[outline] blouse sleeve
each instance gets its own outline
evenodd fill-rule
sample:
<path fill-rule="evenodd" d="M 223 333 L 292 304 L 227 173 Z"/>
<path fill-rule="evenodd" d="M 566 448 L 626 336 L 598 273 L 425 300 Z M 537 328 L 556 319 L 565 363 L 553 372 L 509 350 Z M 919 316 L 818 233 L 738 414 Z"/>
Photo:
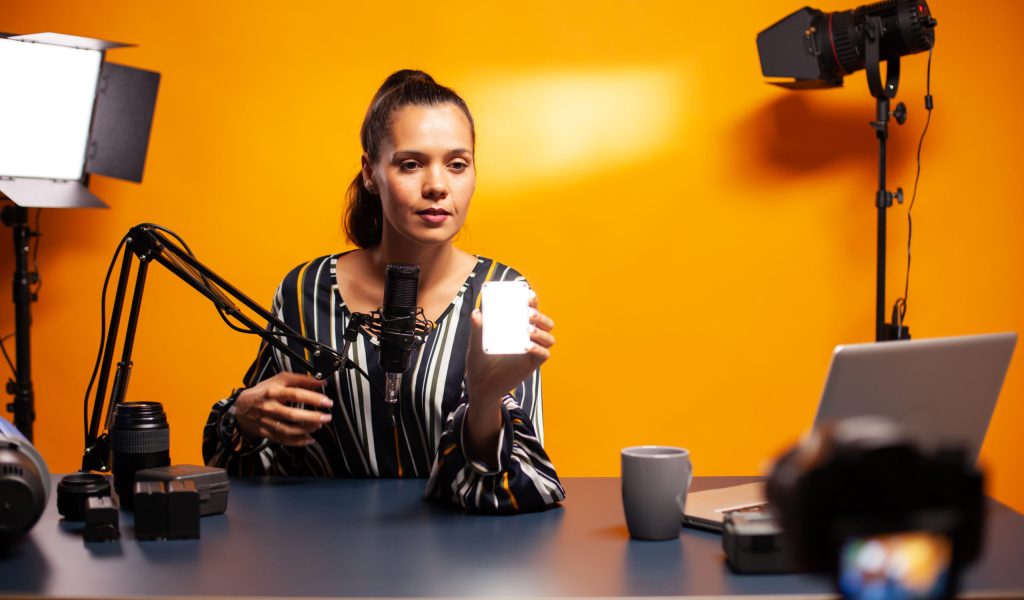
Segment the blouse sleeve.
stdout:
<path fill-rule="evenodd" d="M 285 449 L 264 439 L 253 439 L 244 434 L 237 425 L 234 402 L 237 392 L 230 398 L 221 400 L 214 404 L 204 427 L 202 447 L 204 460 L 207 465 L 226 469 L 230 475 L 258 475 L 277 474 L 275 468 L 279 462 L 280 455 Z M 281 372 L 281 356 L 264 340 L 260 346 L 257 356 L 244 377 L 244 389 L 250 387 Z M 272 313 L 281 318 L 281 290 L 279 287 L 272 306 Z"/>
<path fill-rule="evenodd" d="M 428 498 L 484 513 L 514 513 L 540 510 L 554 505 L 564 499 L 565 494 L 553 465 L 543 447 L 540 373 L 539 369 L 503 399 L 501 409 L 503 424 L 499 436 L 499 447 L 496 467 L 490 468 L 468 458 L 463 441 L 467 400 L 464 386 L 462 402 L 448 417 L 436 454 L 426 492 Z"/>

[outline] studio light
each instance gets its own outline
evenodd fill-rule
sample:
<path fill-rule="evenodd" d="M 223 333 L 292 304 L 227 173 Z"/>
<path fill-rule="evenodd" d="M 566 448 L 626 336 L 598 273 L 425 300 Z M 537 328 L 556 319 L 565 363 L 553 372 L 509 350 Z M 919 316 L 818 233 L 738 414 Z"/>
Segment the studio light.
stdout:
<path fill-rule="evenodd" d="M 844 77 L 881 61 L 892 61 L 902 56 L 929 50 L 934 43 L 934 30 L 936 23 L 925 0 L 888 0 L 848 10 L 827 13 L 807 7 L 802 8 L 761 32 L 756 38 L 764 77 L 793 78 L 793 81 L 772 82 L 789 88 L 816 88 L 841 86 Z M 877 53 L 872 62 L 871 45 Z"/>
<path fill-rule="evenodd" d="M 16 368 L 7 389 L 15 398 L 8 407 L 14 414 L 15 426 L 31 442 L 35 416 L 30 347 L 31 302 L 35 301 L 34 284 L 39 281 L 38 274 L 29 268 L 29 243 L 40 234 L 28 226 L 28 208 L 106 208 L 106 204 L 89 190 L 89 178 L 92 173 L 141 183 L 160 77 L 158 73 L 106 62 L 106 52 L 129 44 L 55 33 L 16 35 L 0 33 L 0 166 L 0 198 L 11 202 L 0 210 L 0 222 L 12 228 L 15 258 L 14 293 L 16 332 Z"/>
<path fill-rule="evenodd" d="M 888 137 L 890 116 L 901 126 L 908 116 L 904 104 L 899 102 L 890 113 L 890 100 L 896 97 L 900 74 L 900 57 L 929 50 L 929 74 L 936 23 L 925 0 L 887 0 L 845 11 L 825 12 L 807 7 L 798 10 L 758 34 L 757 43 L 763 76 L 792 79 L 768 82 L 784 88 L 798 90 L 841 87 L 844 77 L 862 69 L 866 70 L 867 85 L 876 102 L 875 118 L 870 124 L 879 142 L 879 160 L 878 187 L 874 199 L 877 217 L 875 341 L 910 339 L 910 333 L 903 320 L 906 299 L 901 297 L 893 311 L 893 324 L 885 323 L 886 212 L 894 199 L 903 203 L 902 187 L 893 192 L 886 188 L 886 144 Z M 930 115 L 932 100 L 929 90 L 924 104 Z M 887 65 L 884 81 L 881 71 L 882 61 Z"/>

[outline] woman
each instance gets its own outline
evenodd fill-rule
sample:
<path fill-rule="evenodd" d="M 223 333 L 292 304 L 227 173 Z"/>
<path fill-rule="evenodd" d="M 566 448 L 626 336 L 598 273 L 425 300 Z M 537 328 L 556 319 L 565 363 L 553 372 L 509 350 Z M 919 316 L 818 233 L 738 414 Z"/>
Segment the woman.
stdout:
<path fill-rule="evenodd" d="M 478 297 L 483 281 L 517 279 L 520 274 L 505 265 L 455 249 L 452 241 L 464 223 L 475 186 L 474 123 L 464 100 L 423 72 L 406 70 L 391 75 L 375 95 L 362 125 L 362 169 L 350 186 L 345 232 L 360 250 L 315 259 L 289 272 L 279 288 L 272 307 L 275 314 L 305 336 L 337 349 L 351 313 L 368 313 L 382 305 L 386 267 L 390 262 L 420 265 L 418 303 L 435 326 L 404 375 L 398 412 L 392 422 L 379 391 L 385 377 L 378 365 L 378 348 L 364 335 L 350 347 L 349 356 L 376 384 L 368 382 L 354 369 L 344 369 L 322 382 L 292 370 L 288 358 L 264 344 L 245 379 L 245 389 L 216 404 L 203 434 L 206 463 L 241 474 L 383 477 L 428 477 L 427 497 L 484 512 L 514 512 L 539 509 L 559 502 L 565 494 L 542 446 L 540 365 L 550 356 L 552 320 L 536 310 L 536 297 L 532 301 L 532 348 L 523 355 L 485 355 L 480 348 L 481 324 Z"/>

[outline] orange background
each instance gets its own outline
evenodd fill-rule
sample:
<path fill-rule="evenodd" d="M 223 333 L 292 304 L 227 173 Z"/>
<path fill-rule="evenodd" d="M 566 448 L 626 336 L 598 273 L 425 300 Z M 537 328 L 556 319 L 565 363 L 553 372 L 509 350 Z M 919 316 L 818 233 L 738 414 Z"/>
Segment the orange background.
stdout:
<path fill-rule="evenodd" d="M 82 451 L 81 403 L 98 344 L 100 287 L 111 253 L 130 225 L 149 220 L 179 232 L 207 265 L 267 305 L 281 276 L 299 261 L 346 248 L 339 225 L 344 189 L 359 166 L 358 128 L 369 99 L 385 76 L 400 67 L 422 68 L 465 95 L 478 121 L 478 189 L 460 247 L 509 262 L 528 276 L 557 325 L 558 344 L 545 372 L 546 443 L 562 476 L 617 476 L 619 448 L 640 443 L 684 445 L 692 450 L 698 475 L 754 474 L 811 423 L 833 345 L 873 340 L 876 143 L 868 123 L 875 111 L 861 71 L 842 90 L 790 93 L 763 83 L 754 42 L 757 32 L 801 6 L 802 2 L 769 0 L 728 9 L 709 2 L 557 2 L 430 4 L 218 2 L 0 1 L 1 29 L 20 33 L 52 31 L 137 43 L 139 47 L 112 51 L 107 59 L 163 73 L 145 177 L 141 186 L 95 176 L 92 186 L 110 210 L 44 210 L 39 265 L 45 283 L 33 311 L 34 376 L 38 409 L 36 444 L 55 473 L 76 470 Z M 979 13 L 975 3 L 934 0 L 931 7 L 939 22 L 932 78 L 936 107 L 928 135 L 915 220 L 909 323 L 916 338 L 1024 329 L 1024 272 L 1021 268 L 1024 207 L 1018 145 L 1023 136 L 1015 25 L 1024 18 L 1024 4 L 1006 0 Z M 225 328 L 208 302 L 162 269 L 153 269 L 143 307 L 129 398 L 164 401 L 171 420 L 173 462 L 200 462 L 200 432 L 210 404 L 237 386 L 257 343 Z M 1023 511 L 1024 367 L 1017 351 L 982 453 L 994 496 Z M 904 58 L 900 95 L 911 113 L 905 127 L 892 126 L 890 184 L 912 192 L 915 147 L 923 124 L 926 54 Z M 888 307 L 900 292 L 905 271 L 906 209 L 905 205 L 890 210 Z M 8 229 L 4 227 L 0 263 L 6 288 L 13 268 Z M 14 331 L 9 292 L 0 289 L 0 330 Z M 815 7 L 841 11 L 854 3 L 825 1 Z"/>

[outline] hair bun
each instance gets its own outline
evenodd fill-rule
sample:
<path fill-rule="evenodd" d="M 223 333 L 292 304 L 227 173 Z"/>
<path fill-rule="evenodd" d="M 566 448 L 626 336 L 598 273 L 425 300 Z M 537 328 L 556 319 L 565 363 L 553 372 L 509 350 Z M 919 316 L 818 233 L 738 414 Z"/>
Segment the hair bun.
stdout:
<path fill-rule="evenodd" d="M 402 69 L 390 75 L 381 86 L 380 92 L 393 89 L 409 82 L 421 82 L 425 83 L 436 84 L 435 80 L 427 73 L 420 70 L 406 69 Z"/>

